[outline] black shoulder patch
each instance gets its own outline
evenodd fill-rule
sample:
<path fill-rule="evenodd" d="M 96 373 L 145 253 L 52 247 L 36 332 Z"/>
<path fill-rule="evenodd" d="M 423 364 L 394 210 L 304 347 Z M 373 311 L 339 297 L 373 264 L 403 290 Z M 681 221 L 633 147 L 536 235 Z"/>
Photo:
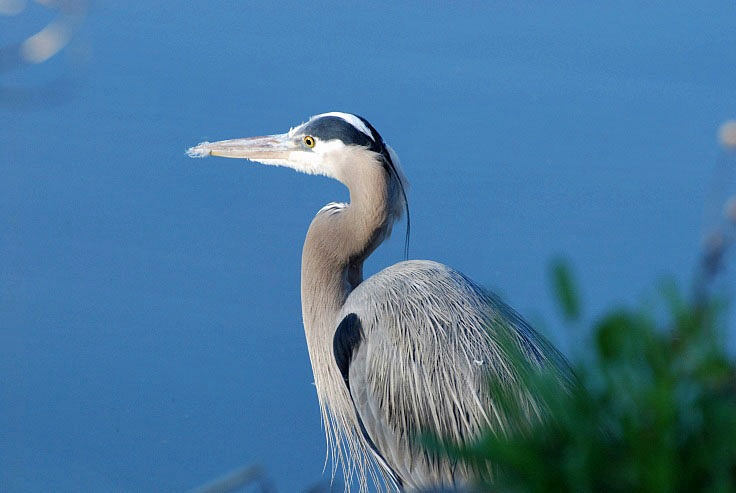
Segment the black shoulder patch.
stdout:
<path fill-rule="evenodd" d="M 362 325 L 358 316 L 353 312 L 344 317 L 338 326 L 334 335 L 333 342 L 333 349 L 335 360 L 349 391 L 349 367 L 352 360 L 353 356 L 358 349 L 364 337 Z"/>

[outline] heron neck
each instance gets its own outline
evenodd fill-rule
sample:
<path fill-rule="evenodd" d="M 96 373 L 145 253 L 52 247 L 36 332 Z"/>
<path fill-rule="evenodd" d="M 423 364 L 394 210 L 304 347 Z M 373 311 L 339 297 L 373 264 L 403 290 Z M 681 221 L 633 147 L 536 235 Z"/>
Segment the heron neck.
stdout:
<path fill-rule="evenodd" d="M 350 191 L 350 203 L 335 209 L 324 209 L 317 214 L 309 228 L 303 249 L 302 264 L 302 306 L 306 331 L 317 330 L 319 323 L 329 321 L 330 327 L 323 327 L 328 331 L 330 351 L 336 316 L 350 293 L 363 279 L 363 263 L 388 235 L 391 228 L 391 217 L 389 209 L 387 174 L 381 167 L 370 168 L 354 183 L 348 184 Z"/>
<path fill-rule="evenodd" d="M 323 421 L 333 457 L 339 460 L 342 455 L 339 444 L 344 440 L 350 443 L 349 447 L 366 447 L 360 430 L 355 425 L 353 404 L 334 357 L 333 340 L 341 312 L 349 295 L 362 281 L 363 262 L 384 239 L 390 231 L 394 215 L 389 210 L 390 202 L 387 173 L 379 166 L 370 166 L 355 183 L 346 183 L 350 191 L 350 203 L 327 206 L 320 211 L 310 225 L 303 249 L 301 290 L 303 318 L 307 344 Z"/>

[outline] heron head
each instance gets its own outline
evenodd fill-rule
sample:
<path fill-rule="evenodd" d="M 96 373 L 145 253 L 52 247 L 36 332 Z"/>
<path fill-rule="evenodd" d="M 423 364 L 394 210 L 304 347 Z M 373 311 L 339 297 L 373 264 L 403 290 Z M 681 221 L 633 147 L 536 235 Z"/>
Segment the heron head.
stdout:
<path fill-rule="evenodd" d="M 291 129 L 287 133 L 256 137 L 227 140 L 215 142 L 204 142 L 187 150 L 188 155 L 192 157 L 216 156 L 245 159 L 269 165 L 284 166 L 309 174 L 324 175 L 346 183 L 360 163 L 377 164 L 383 165 L 390 175 L 402 180 L 397 157 L 390 147 L 386 145 L 380 135 L 366 119 L 356 115 L 339 112 L 331 112 L 314 116 L 307 121 Z"/>
<path fill-rule="evenodd" d="M 304 173 L 324 175 L 336 179 L 346 185 L 353 193 L 354 187 L 359 188 L 362 180 L 369 173 L 384 169 L 388 194 L 384 199 L 388 205 L 390 220 L 388 230 L 392 221 L 399 219 L 406 211 L 407 221 L 405 255 L 408 259 L 409 226 L 409 212 L 406 192 L 407 184 L 397 156 L 368 121 L 357 115 L 339 112 L 330 112 L 311 117 L 307 122 L 303 123 L 283 134 L 201 143 L 186 152 L 191 157 L 204 157 L 209 155 L 244 159 L 268 165 L 285 166 Z"/>

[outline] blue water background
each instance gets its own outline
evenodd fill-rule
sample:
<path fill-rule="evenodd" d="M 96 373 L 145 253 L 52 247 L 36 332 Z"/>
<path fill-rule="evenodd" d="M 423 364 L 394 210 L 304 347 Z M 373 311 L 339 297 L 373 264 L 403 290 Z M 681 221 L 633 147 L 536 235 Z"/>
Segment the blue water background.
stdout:
<path fill-rule="evenodd" d="M 605 307 L 651 298 L 662 275 L 689 282 L 698 261 L 703 211 L 718 153 L 716 127 L 736 114 L 736 3 L 729 1 L 400 3 L 292 2 L 94 2 L 79 15 L 79 27 L 69 45 L 43 65 L 15 64 L 15 46 L 53 20 L 58 13 L 33 2 L 17 15 L 0 17 L 0 43 L 7 48 L 0 69 L 0 491 L 185 491 L 244 464 L 262 464 L 279 491 L 302 491 L 323 480 L 325 446 L 301 321 L 299 282 L 301 244 L 312 216 L 327 202 L 348 199 L 345 189 L 337 182 L 234 160 L 186 158 L 185 149 L 201 141 L 283 132 L 314 114 L 338 109 L 366 116 L 399 154 L 411 184 L 412 234 L 410 256 L 446 262 L 501 294 L 568 354 L 574 353 L 585 334 L 562 330 L 548 287 L 548 261 L 561 252 L 571 260 L 582 288 L 586 319 L 595 319 Z M 367 275 L 403 258 L 403 227 L 398 225 L 393 238 L 367 262 Z"/>

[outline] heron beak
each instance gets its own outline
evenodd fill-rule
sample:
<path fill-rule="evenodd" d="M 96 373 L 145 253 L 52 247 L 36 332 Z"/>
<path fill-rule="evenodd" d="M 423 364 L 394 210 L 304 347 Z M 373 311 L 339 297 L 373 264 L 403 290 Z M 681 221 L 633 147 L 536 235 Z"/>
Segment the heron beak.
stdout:
<path fill-rule="evenodd" d="M 187 154 L 191 157 L 205 157 L 209 155 L 231 158 L 237 158 L 250 160 L 268 164 L 287 161 L 291 152 L 297 149 L 292 139 L 286 134 L 266 136 L 227 140 L 215 142 L 203 142 L 187 150 Z"/>

